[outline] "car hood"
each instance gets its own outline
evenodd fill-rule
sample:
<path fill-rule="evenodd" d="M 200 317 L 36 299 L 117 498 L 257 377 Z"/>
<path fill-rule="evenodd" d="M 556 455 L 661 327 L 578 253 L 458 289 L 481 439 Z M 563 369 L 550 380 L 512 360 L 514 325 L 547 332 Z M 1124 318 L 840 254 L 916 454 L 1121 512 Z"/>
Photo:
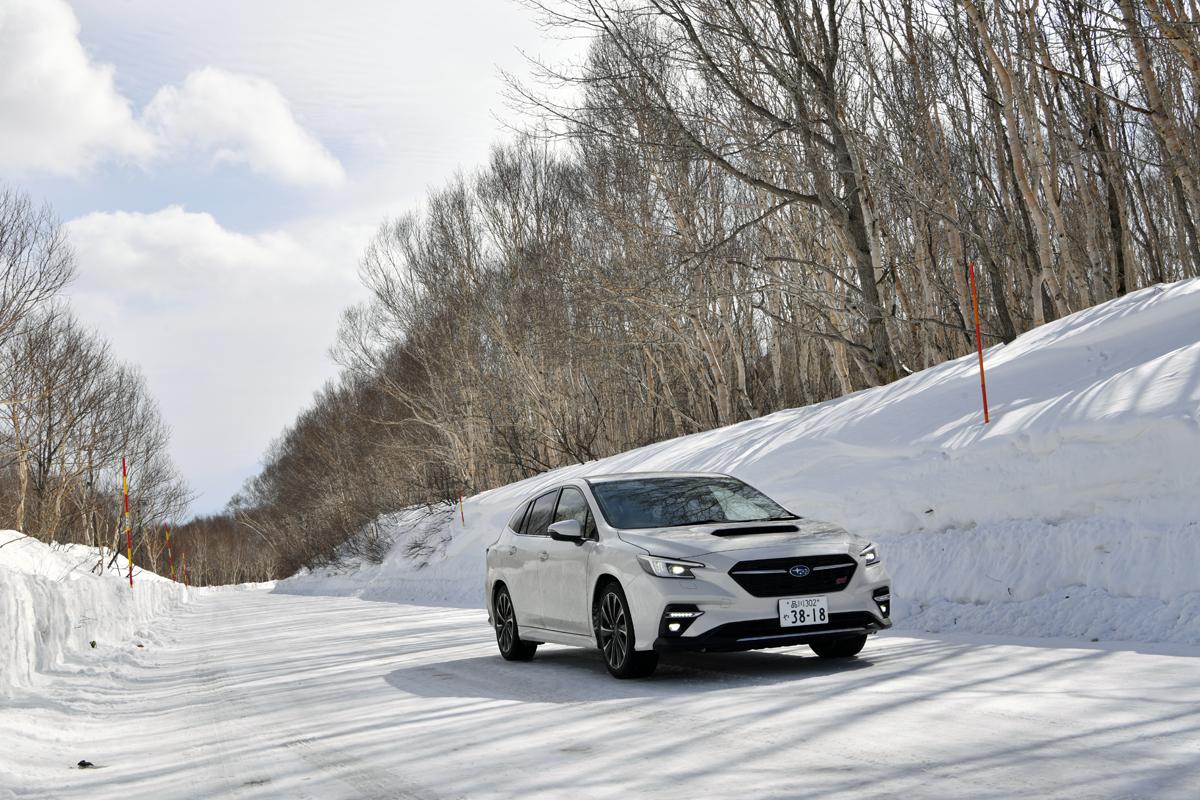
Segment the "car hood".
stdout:
<path fill-rule="evenodd" d="M 858 539 L 835 524 L 813 520 L 802 519 L 768 523 L 732 523 L 653 529 L 623 530 L 617 532 L 622 541 L 644 549 L 654 555 L 678 558 L 696 558 L 708 554 L 742 550 L 813 545 L 826 550 L 833 548 L 850 550 L 852 544 L 865 546 L 866 542 Z M 714 535 L 714 531 L 730 532 L 765 527 L 785 527 L 795 527 L 796 531 L 723 535 Z"/>

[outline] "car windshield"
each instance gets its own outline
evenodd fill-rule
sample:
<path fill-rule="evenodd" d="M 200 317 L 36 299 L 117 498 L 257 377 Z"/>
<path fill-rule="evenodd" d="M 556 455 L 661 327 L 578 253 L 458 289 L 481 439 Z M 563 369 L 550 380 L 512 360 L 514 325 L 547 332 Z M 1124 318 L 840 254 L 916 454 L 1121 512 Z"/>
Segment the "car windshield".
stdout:
<path fill-rule="evenodd" d="M 737 479 L 725 477 L 661 477 L 597 482 L 592 484 L 593 493 L 608 523 L 618 529 L 634 529 L 685 526 L 702 524 L 776 520 L 797 518 L 760 492 Z"/>

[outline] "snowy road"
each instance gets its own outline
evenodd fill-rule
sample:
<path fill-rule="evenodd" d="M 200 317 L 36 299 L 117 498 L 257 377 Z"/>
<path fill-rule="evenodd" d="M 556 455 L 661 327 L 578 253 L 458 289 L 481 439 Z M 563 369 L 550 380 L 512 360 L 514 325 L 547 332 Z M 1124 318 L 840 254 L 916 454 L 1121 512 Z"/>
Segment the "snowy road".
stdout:
<path fill-rule="evenodd" d="M 530 665 L 501 662 L 481 612 L 243 591 L 203 592 L 149 645 L 115 664 L 76 666 L 56 675 L 43 701 L 7 703 L 0 710 L 0 797 L 242 798 L 665 797 L 1195 797 L 1200 783 L 1200 656 L 888 635 L 872 640 L 858 662 L 831 666 L 802 650 L 668 659 L 653 680 L 621 683 L 608 678 L 596 653 L 546 647 Z M 69 768 L 82 757 L 97 763 L 96 771 Z"/>

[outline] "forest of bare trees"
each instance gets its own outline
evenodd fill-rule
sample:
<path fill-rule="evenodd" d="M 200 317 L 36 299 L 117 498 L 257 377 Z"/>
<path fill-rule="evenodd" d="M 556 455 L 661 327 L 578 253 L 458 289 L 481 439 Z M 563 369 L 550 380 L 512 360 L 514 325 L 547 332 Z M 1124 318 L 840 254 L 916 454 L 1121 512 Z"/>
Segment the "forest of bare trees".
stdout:
<path fill-rule="evenodd" d="M 334 557 L 342 541 L 369 554 L 378 550 L 376 517 L 409 504 L 436 504 L 551 468 L 875 386 L 972 351 L 967 262 L 977 264 L 985 345 L 1007 341 L 1047 321 L 1144 286 L 1200 275 L 1200 10 L 1192 0 L 573 0 L 534 7 L 551 35 L 590 37 L 587 58 L 573 66 L 535 64 L 536 79 L 511 83 L 513 99 L 536 120 L 528 133 L 495 148 L 489 163 L 431 193 L 420 209 L 384 223 L 362 259 L 361 274 L 372 300 L 346 312 L 334 353 L 345 371 L 273 446 L 264 469 L 232 503 L 231 514 L 279 552 L 282 571 Z"/>
<path fill-rule="evenodd" d="M 977 268 L 985 345 L 1006 342 L 1040 324 L 1147 285 L 1200 275 L 1200 4 L 1186 0 L 526 0 L 550 36 L 585 37 L 588 52 L 577 64 L 531 63 L 533 77 L 509 81 L 511 98 L 529 129 L 494 147 L 489 162 L 451 178 L 409 214 L 384 221 L 360 262 L 370 301 L 346 311 L 333 351 L 343 372 L 280 437 L 224 514 L 191 521 L 175 532 L 202 583 L 275 577 L 352 552 L 377 559 L 387 546 L 378 517 L 415 504 L 431 506 L 538 472 L 886 383 L 973 350 L 968 262 Z M 161 526 L 186 508 L 187 491 L 167 456 L 167 432 L 139 374 L 116 360 L 102 338 L 78 325 L 60 297 L 74 270 L 74 255 L 52 215 L 15 190 L 2 190 L 0 207 L 0 506 L 17 527 L 41 538 L 112 546 L 119 528 L 119 457 L 130 460 L 140 562 L 164 571 Z"/>
<path fill-rule="evenodd" d="M 161 526 L 185 513 L 190 496 L 168 455 L 169 434 L 139 372 L 117 361 L 100 335 L 79 325 L 60 295 L 75 271 L 75 256 L 52 212 L 18 191 L 0 186 L 0 509 L 6 526 L 46 541 L 85 543 L 114 553 L 123 531 L 120 463 L 123 456 L 130 466 L 131 520 L 135 530 L 135 561 L 147 567 L 166 562 Z"/>

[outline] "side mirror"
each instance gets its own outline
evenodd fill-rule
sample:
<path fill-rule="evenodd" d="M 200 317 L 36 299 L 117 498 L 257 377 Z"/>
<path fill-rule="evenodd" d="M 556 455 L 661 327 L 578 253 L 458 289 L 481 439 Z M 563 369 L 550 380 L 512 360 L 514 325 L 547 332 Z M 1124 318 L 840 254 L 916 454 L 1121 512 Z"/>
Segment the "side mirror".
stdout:
<path fill-rule="evenodd" d="M 583 532 L 580 523 L 574 519 L 569 519 L 556 522 L 549 526 L 548 531 L 551 539 L 558 541 L 569 541 L 577 544 L 581 544 L 583 540 Z"/>

